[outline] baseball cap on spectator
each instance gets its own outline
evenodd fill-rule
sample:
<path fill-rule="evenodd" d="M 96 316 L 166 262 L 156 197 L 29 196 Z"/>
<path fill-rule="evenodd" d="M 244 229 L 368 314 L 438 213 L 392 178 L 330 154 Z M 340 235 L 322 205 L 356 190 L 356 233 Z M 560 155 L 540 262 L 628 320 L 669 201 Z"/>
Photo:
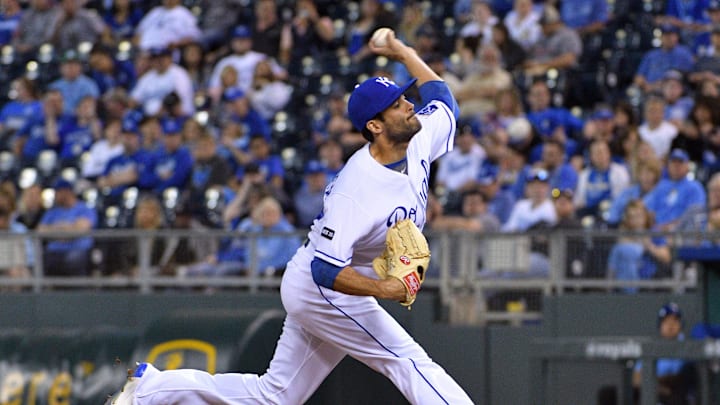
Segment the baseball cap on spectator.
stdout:
<path fill-rule="evenodd" d="M 149 49 L 148 53 L 151 57 L 155 57 L 171 55 L 171 53 L 172 53 L 170 49 L 166 47 L 153 47 Z"/>
<path fill-rule="evenodd" d="M 232 38 L 251 38 L 252 33 L 249 27 L 245 25 L 237 25 L 233 30 L 232 34 Z"/>
<path fill-rule="evenodd" d="M 80 57 L 79 53 L 75 50 L 73 49 L 69 49 L 62 54 L 61 61 L 62 63 L 71 62 L 78 62 L 80 61 Z"/>
<path fill-rule="evenodd" d="M 311 160 L 306 163 L 305 168 L 304 170 L 305 174 L 311 174 L 324 173 L 325 171 L 325 167 L 320 161 L 316 160 Z"/>
<path fill-rule="evenodd" d="M 676 148 L 672 150 L 669 156 L 669 160 L 674 160 L 683 162 L 687 162 L 689 159 L 687 152 L 681 149 Z"/>
<path fill-rule="evenodd" d="M 661 307 L 658 311 L 658 319 L 657 317 L 658 327 L 662 322 L 663 320 L 669 316 L 674 316 L 678 318 L 678 320 L 682 321 L 682 312 L 678 304 L 673 302 L 669 302 Z"/>
<path fill-rule="evenodd" d="M 164 135 L 170 135 L 181 134 L 182 126 L 178 119 L 167 118 L 162 120 L 161 125 Z"/>
<path fill-rule="evenodd" d="M 65 189 L 69 190 L 73 190 L 73 184 L 69 181 L 63 178 L 58 178 L 53 184 L 53 189 L 57 190 L 61 190 Z"/>
<path fill-rule="evenodd" d="M 477 182 L 481 185 L 488 185 L 492 184 L 496 182 L 498 177 L 499 171 L 498 167 L 494 165 L 483 165 L 478 175 Z"/>
<path fill-rule="evenodd" d="M 134 118 L 128 117 L 127 116 L 122 119 L 121 127 L 121 131 L 122 133 L 135 134 L 139 134 L 139 129 L 138 122 L 133 119 Z"/>
<path fill-rule="evenodd" d="M 241 98 L 245 97 L 245 94 L 243 90 L 237 87 L 231 87 L 227 89 L 226 89 L 223 95 L 223 99 L 227 101 L 231 101 L 231 102 Z"/>
<path fill-rule="evenodd" d="M 682 82 L 684 77 L 684 76 L 680 71 L 673 69 L 667 71 L 662 75 L 663 80 L 674 80 Z"/>
<path fill-rule="evenodd" d="M 594 120 L 606 120 L 614 118 L 614 114 L 612 110 L 610 108 L 604 107 L 600 107 L 602 108 L 598 108 L 592 115 L 591 118 Z"/>
<path fill-rule="evenodd" d="M 671 33 L 677 34 L 679 33 L 679 29 L 675 26 L 670 24 L 664 24 L 660 26 L 660 29 L 662 34 Z"/>
<path fill-rule="evenodd" d="M 546 170 L 542 169 L 533 169 L 527 173 L 525 179 L 527 183 L 536 181 L 545 182 L 549 182 L 549 174 Z"/>
<path fill-rule="evenodd" d="M 404 85 L 400 87 L 391 80 L 386 77 L 372 77 L 357 85 L 351 94 L 348 103 L 348 114 L 351 121 L 356 129 L 360 130 L 364 129 L 367 122 L 386 109 L 411 87 L 418 80 L 414 78 Z"/>

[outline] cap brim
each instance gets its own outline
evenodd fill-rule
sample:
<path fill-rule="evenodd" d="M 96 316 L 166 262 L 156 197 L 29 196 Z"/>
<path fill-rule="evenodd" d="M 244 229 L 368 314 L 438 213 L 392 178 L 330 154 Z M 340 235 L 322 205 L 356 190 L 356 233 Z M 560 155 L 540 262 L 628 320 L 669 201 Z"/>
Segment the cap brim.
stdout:
<path fill-rule="evenodd" d="M 412 78 L 409 82 L 404 85 L 399 87 L 388 99 L 384 100 L 380 106 L 380 110 L 378 113 L 383 111 L 389 107 L 402 95 L 411 87 L 417 82 L 417 78 Z"/>

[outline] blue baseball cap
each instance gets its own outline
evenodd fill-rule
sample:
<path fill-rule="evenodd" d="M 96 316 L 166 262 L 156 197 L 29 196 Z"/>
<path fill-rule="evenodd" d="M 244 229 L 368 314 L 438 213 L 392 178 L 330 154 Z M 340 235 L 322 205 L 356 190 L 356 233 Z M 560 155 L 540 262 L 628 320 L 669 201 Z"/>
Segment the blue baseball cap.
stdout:
<path fill-rule="evenodd" d="M 673 315 L 677 317 L 682 322 L 682 312 L 678 304 L 674 302 L 669 302 L 662 306 L 658 311 L 658 317 L 657 321 L 659 326 L 666 317 Z"/>
<path fill-rule="evenodd" d="M 161 124 L 162 130 L 165 135 L 170 135 L 179 134 L 182 129 L 182 123 L 176 119 L 168 118 L 162 120 Z"/>
<path fill-rule="evenodd" d="M 251 31 L 249 27 L 245 25 L 237 25 L 239 26 L 235 27 L 232 33 L 232 37 L 235 38 L 250 38 L 252 35 Z"/>
<path fill-rule="evenodd" d="M 597 120 L 605 120 L 614 118 L 614 114 L 612 110 L 606 107 L 601 107 L 603 108 L 600 108 L 592 114 L 592 119 Z"/>
<path fill-rule="evenodd" d="M 483 165 L 478 175 L 477 182 L 482 185 L 486 186 L 494 183 L 497 179 L 499 172 L 499 168 L 495 165 Z"/>
<path fill-rule="evenodd" d="M 137 134 L 138 132 L 138 122 L 130 117 L 124 117 L 121 124 L 121 132 L 124 133 L 130 133 Z"/>
<path fill-rule="evenodd" d="M 355 87 L 348 101 L 348 114 L 351 121 L 356 129 L 361 130 L 364 128 L 367 122 L 386 109 L 411 87 L 418 80 L 414 78 L 401 87 L 387 77 L 371 77 Z"/>
<path fill-rule="evenodd" d="M 687 152 L 681 149 L 676 149 L 672 150 L 669 156 L 669 160 L 678 160 L 683 162 L 687 162 L 689 159 Z"/>
<path fill-rule="evenodd" d="M 152 57 L 157 57 L 161 56 L 170 55 L 172 54 L 172 52 L 169 48 L 165 47 L 161 47 L 159 46 L 157 47 L 153 47 L 148 50 L 149 55 Z"/>
<path fill-rule="evenodd" d="M 312 174 L 321 173 L 325 172 L 325 166 L 320 161 L 316 160 L 309 160 L 305 166 L 305 174 Z"/>
<path fill-rule="evenodd" d="M 67 180 L 63 178 L 59 178 L 54 182 L 53 187 L 55 190 L 59 190 L 64 189 L 73 190 L 73 184 Z"/>
<path fill-rule="evenodd" d="M 245 94 L 243 90 L 237 87 L 231 87 L 226 90 L 225 91 L 223 95 L 224 100 L 229 101 L 234 101 L 241 98 L 245 97 Z"/>

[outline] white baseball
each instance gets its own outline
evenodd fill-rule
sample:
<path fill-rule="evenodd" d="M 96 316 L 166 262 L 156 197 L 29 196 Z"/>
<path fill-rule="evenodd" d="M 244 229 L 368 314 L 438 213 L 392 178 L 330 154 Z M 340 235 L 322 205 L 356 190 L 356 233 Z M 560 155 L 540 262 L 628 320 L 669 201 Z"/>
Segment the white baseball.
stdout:
<path fill-rule="evenodd" d="M 385 27 L 376 30 L 373 34 L 371 38 L 372 43 L 377 47 L 382 47 L 387 46 L 388 36 L 392 29 Z"/>

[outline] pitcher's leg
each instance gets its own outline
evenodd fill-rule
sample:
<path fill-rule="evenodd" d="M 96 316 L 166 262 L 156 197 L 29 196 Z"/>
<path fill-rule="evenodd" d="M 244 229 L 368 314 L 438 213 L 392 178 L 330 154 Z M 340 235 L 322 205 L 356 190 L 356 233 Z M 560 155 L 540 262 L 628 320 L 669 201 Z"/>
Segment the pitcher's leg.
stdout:
<path fill-rule="evenodd" d="M 152 370 L 141 378 L 136 391 L 136 405 L 164 404 L 171 405 L 220 404 L 226 405 L 255 404 L 300 404 L 307 400 L 330 372 L 345 355 L 338 348 L 311 335 L 296 322 L 291 315 L 287 316 L 272 362 L 265 375 L 231 373 L 211 375 L 203 371 L 186 369 L 159 372 Z"/>
<path fill-rule="evenodd" d="M 320 287 L 319 292 L 326 299 L 335 315 L 329 313 L 322 317 L 314 317 L 314 324 L 305 326 L 315 335 L 326 341 L 332 342 L 348 354 L 388 377 L 412 404 L 472 404 L 472 400 L 445 370 L 431 359 L 420 345 L 374 300 L 363 300 L 341 295 Z"/>

